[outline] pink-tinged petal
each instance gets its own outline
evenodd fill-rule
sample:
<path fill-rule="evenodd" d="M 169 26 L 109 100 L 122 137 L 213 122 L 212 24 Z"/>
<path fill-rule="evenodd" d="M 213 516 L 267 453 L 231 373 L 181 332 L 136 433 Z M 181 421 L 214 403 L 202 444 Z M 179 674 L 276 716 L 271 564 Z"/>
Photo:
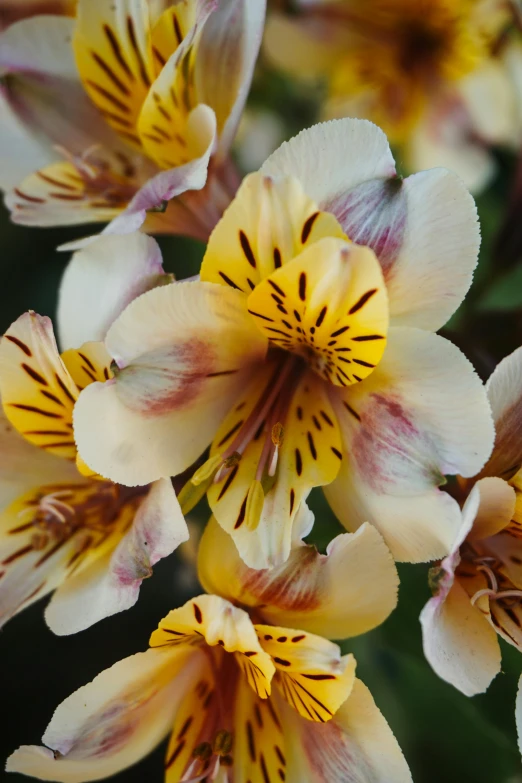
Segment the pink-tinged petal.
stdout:
<path fill-rule="evenodd" d="M 54 594 L 45 613 L 46 621 L 53 632 L 60 635 L 66 635 L 84 630 L 100 620 L 132 607 L 138 599 L 142 580 L 152 575 L 152 567 L 161 559 L 169 555 L 184 541 L 188 539 L 189 533 L 170 480 L 162 479 L 153 484 L 137 511 L 131 528 L 114 550 L 107 553 L 70 577 Z"/>
<path fill-rule="evenodd" d="M 469 362 L 459 350 L 444 338 L 416 329 L 394 327 L 389 330 L 387 349 L 380 364 L 368 378 L 337 396 L 336 411 L 343 432 L 344 454 L 338 478 L 324 490 L 342 523 L 352 530 L 367 520 L 377 526 L 396 559 L 416 562 L 439 558 L 448 554 L 460 526 L 461 515 L 457 503 L 447 494 L 437 488 L 445 482 L 445 474 L 475 475 L 489 455 L 494 436 L 493 426 L 485 390 Z"/>
<path fill-rule="evenodd" d="M 218 162 L 225 157 L 233 142 L 250 87 L 253 73 L 262 38 L 266 6 L 266 0 L 221 0 L 216 10 L 207 20 L 198 45 L 195 66 L 195 83 L 200 102 L 211 106 L 216 114 L 219 139 L 216 154 Z"/>
<path fill-rule="evenodd" d="M 339 196 L 327 209 L 333 212 L 352 241 L 371 247 L 379 259 L 385 275 L 389 298 L 391 322 L 396 325 L 415 326 L 435 331 L 445 323 L 461 302 L 471 283 L 473 270 L 476 265 L 480 243 L 480 232 L 475 204 L 461 180 L 454 173 L 441 169 L 413 174 L 403 181 L 397 178 L 373 179 L 361 184 Z"/>
<path fill-rule="evenodd" d="M 495 444 L 492 455 L 482 471 L 482 475 L 494 475 L 509 479 L 519 470 L 522 464 L 522 348 L 518 348 L 511 354 L 500 362 L 486 384 L 486 389 L 491 406 L 496 430 Z"/>
<path fill-rule="evenodd" d="M 72 783 L 104 779 L 132 765 L 148 754 L 167 734 L 171 728 L 178 706 L 198 675 L 204 662 L 202 653 L 192 648 L 151 649 L 118 662 L 64 700 L 55 712 L 41 741 L 48 747 L 22 746 L 7 759 L 6 770 L 31 776 L 39 779 Z"/>
<path fill-rule="evenodd" d="M 198 190 L 202 189 L 206 184 L 210 157 L 215 147 L 216 135 L 216 120 L 214 112 L 208 106 L 201 104 L 191 113 L 189 124 L 200 126 L 202 152 L 200 156 L 186 164 L 157 174 L 144 185 L 133 198 L 123 213 L 113 220 L 104 230 L 104 234 L 125 234 L 138 230 L 147 217 L 147 211 L 159 207 L 187 191 Z"/>
<path fill-rule="evenodd" d="M 274 152 L 261 168 L 261 172 L 275 177 L 292 176 L 299 180 L 306 194 L 317 203 L 321 210 L 336 212 L 329 206 L 339 204 L 341 197 L 353 188 L 376 178 L 393 178 L 396 174 L 394 161 L 385 135 L 381 129 L 367 120 L 341 119 L 315 125 L 301 132 Z"/>
<path fill-rule="evenodd" d="M 16 157 L 7 143 L 12 137 L 3 117 L 0 125 L 2 154 L 0 183 L 4 188 L 16 186 L 20 180 L 36 168 L 58 158 L 54 145 L 61 145 L 74 154 L 79 154 L 95 143 L 115 144 L 117 140 L 85 93 L 78 76 L 71 45 L 74 20 L 56 16 L 38 16 L 15 23 L 0 36 L 0 73 L 9 77 L 2 89 L 3 98 L 18 121 L 23 133 L 23 146 L 20 138 L 15 139 Z M 11 132 L 15 123 L 11 120 Z"/>
<path fill-rule="evenodd" d="M 126 236 L 103 236 L 88 247 L 74 254 L 63 276 L 60 288 L 57 318 L 60 343 L 63 350 L 80 346 L 85 342 L 103 340 L 109 328 L 129 303 L 138 296 L 159 284 L 164 274 L 160 249 L 155 240 L 142 233 L 137 232 Z"/>
<path fill-rule="evenodd" d="M 285 748 L 287 755 L 287 780 L 311 783 L 332 783 L 336 781 L 350 783 L 413 783 L 406 761 L 394 736 L 384 717 L 375 704 L 369 691 L 361 681 L 356 679 L 350 695 L 331 720 L 324 724 L 313 723 L 302 718 L 285 705 L 281 705 L 281 710 L 286 741 Z"/>
<path fill-rule="evenodd" d="M 365 524 L 356 533 L 337 536 L 330 544 L 326 556 L 318 553 L 315 547 L 300 545 L 292 550 L 289 559 L 284 565 L 272 569 L 258 570 L 250 569 L 243 563 L 231 538 L 215 520 L 211 519 L 201 540 L 198 555 L 198 576 L 205 590 L 252 607 L 264 623 L 300 629 L 334 639 L 345 638 L 363 633 L 382 623 L 395 607 L 397 599 L 398 578 L 393 560 L 380 535 L 372 526 Z"/>
<path fill-rule="evenodd" d="M 75 409 L 75 433 L 82 458 L 90 467 L 120 483 L 131 485 L 142 484 L 179 473 L 188 468 L 208 445 L 222 420 L 246 382 L 251 366 L 264 359 L 267 343 L 248 313 L 244 294 L 227 287 L 197 282 L 182 282 L 160 287 L 143 295 L 130 304 L 109 330 L 106 341 L 107 350 L 121 368 L 114 379 L 104 384 L 92 384 L 81 394 Z"/>
<path fill-rule="evenodd" d="M 471 696 L 485 691 L 494 677 L 500 670 L 501 654 L 496 632 L 477 606 L 472 605 L 469 596 L 457 580 L 444 597 L 434 596 L 425 606 L 420 616 L 423 633 L 423 643 L 425 656 L 436 673 L 466 695 Z"/>

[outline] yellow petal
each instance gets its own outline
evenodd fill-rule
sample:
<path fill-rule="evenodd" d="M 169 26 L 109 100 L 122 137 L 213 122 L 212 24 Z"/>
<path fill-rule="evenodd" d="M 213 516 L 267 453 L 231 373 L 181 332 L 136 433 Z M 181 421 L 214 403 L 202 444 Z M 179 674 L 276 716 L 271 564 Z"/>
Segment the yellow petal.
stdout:
<path fill-rule="evenodd" d="M 115 0 L 109 3 L 98 0 L 79 0 L 76 29 L 73 44 L 80 76 L 90 97 L 119 135 L 134 146 L 141 146 L 135 128 L 138 116 L 155 74 L 150 36 L 148 4 L 131 2 L 131 0 Z"/>
<path fill-rule="evenodd" d="M 61 357 L 71 377 L 80 391 L 86 386 L 94 382 L 105 382 L 114 376 L 110 368 L 111 362 L 111 358 L 102 342 L 89 342 L 84 344 L 78 349 L 70 349 L 64 352 Z"/>
<path fill-rule="evenodd" d="M 271 682 L 275 669 L 269 655 L 264 652 L 259 643 L 252 623 L 247 613 L 235 607 L 227 601 L 217 596 L 203 595 L 189 601 L 182 607 L 172 611 L 161 622 L 150 638 L 150 647 L 159 647 L 175 645 L 200 645 L 205 643 L 211 647 L 219 646 L 226 652 L 234 654 L 236 661 L 246 677 L 250 685 L 260 698 L 265 698 L 270 694 Z"/>
<path fill-rule="evenodd" d="M 325 722 L 331 719 L 350 694 L 354 683 L 356 662 L 352 655 L 341 656 L 339 647 L 321 637 L 291 629 L 266 625 L 255 625 L 262 648 L 270 654 L 277 670 L 274 680 L 283 696 L 303 717 L 313 721 Z"/>
<path fill-rule="evenodd" d="M 76 459 L 76 450 L 72 429 L 72 410 L 78 394 L 78 389 L 59 355 L 50 320 L 29 311 L 23 315 L 8 329 L 0 344 L 0 391 L 5 414 L 14 427 L 29 441 L 49 452 L 68 459 Z"/>
<path fill-rule="evenodd" d="M 251 568 L 265 568 L 280 564 L 289 557 L 293 524 L 301 502 L 312 488 L 332 482 L 338 473 L 342 457 L 340 435 L 325 384 L 314 373 L 305 372 L 293 393 L 283 406 L 287 409 L 280 422 L 284 431 L 274 468 L 272 457 L 267 457 L 266 446 L 272 448 L 274 435 L 269 413 L 253 428 L 248 422 L 255 407 L 268 397 L 281 372 L 281 366 L 275 360 L 262 366 L 255 374 L 234 408 L 218 430 L 211 449 L 212 455 L 232 448 L 236 439 L 241 442 L 243 429 L 250 430 L 250 439 L 245 447 L 240 442 L 241 459 L 209 487 L 208 501 L 216 518 L 225 530 L 232 535 L 242 557 Z M 256 524 L 247 524 L 247 504 L 252 485 L 256 479 L 261 482 L 265 493 L 265 501 L 259 518 L 259 491 L 256 492 Z M 279 404 L 277 398 L 274 402 L 274 407 Z"/>
<path fill-rule="evenodd" d="M 346 386 L 356 383 L 369 375 L 381 359 L 385 349 L 388 324 L 388 306 L 386 289 L 380 265 L 374 253 L 368 248 L 350 244 L 340 239 L 326 238 L 311 245 L 298 256 L 261 282 L 249 296 L 248 308 L 259 327 L 274 345 L 299 354 L 323 378 L 337 386 Z"/>
<path fill-rule="evenodd" d="M 165 10 L 154 25 L 152 31 L 152 48 L 154 56 L 156 69 L 158 73 L 182 42 L 196 22 L 196 2 L 192 0 L 182 0 Z"/>
<path fill-rule="evenodd" d="M 262 280 L 293 258 L 306 247 L 323 237 L 346 238 L 334 215 L 319 211 L 316 204 L 304 193 L 298 180 L 290 177 L 279 180 L 256 173 L 245 178 L 235 197 L 211 235 L 201 269 L 201 279 L 234 287 L 248 293 Z"/>
<path fill-rule="evenodd" d="M 283 725 L 278 705 L 273 696 L 265 700 L 260 700 L 242 680 L 238 686 L 234 719 L 234 745 L 233 749 L 234 769 L 240 782 L 262 783 L 285 780 L 285 774 L 287 761 Z"/>

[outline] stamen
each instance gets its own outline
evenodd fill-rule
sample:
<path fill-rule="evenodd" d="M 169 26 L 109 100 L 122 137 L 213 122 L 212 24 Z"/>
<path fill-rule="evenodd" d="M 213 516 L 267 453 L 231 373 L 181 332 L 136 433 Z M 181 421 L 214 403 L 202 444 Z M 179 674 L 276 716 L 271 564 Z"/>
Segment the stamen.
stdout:
<path fill-rule="evenodd" d="M 253 531 L 258 527 L 263 509 L 265 496 L 261 482 L 257 480 L 254 480 L 251 485 L 248 492 L 245 513 L 245 523 L 249 530 Z"/>
<path fill-rule="evenodd" d="M 490 581 L 490 586 L 492 590 L 496 592 L 498 589 L 498 583 L 495 575 L 491 568 L 483 564 L 478 566 L 477 567 L 477 571 L 481 571 L 487 575 Z"/>

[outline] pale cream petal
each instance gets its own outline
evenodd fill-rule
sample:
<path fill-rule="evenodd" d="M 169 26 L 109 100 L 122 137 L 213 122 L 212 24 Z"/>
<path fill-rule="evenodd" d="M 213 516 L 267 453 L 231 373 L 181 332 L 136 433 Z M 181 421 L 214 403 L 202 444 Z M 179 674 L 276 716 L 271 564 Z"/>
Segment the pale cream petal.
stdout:
<path fill-rule="evenodd" d="M 396 172 L 393 158 L 385 134 L 374 124 L 366 120 L 342 119 L 314 125 L 284 144 L 270 156 L 261 169 L 261 173 L 276 177 L 291 176 L 299 180 L 305 193 L 318 204 L 319 208 L 336 214 L 334 206 L 347 191 L 370 179 L 394 177 Z"/>
<path fill-rule="evenodd" d="M 318 19 L 308 20 L 304 17 L 289 17 L 275 11 L 269 15 L 266 26 L 263 50 L 271 64 L 299 79 L 314 79 L 328 73 L 335 66 L 342 51 L 340 42 L 333 40 L 330 34 L 331 30 L 319 27 Z M 342 26 L 336 25 L 338 30 Z"/>
<path fill-rule="evenodd" d="M 75 633 L 89 627 L 100 620 L 132 607 L 138 599 L 142 580 L 152 575 L 152 567 L 161 559 L 169 555 L 184 541 L 189 537 L 188 529 L 177 500 L 170 480 L 162 479 L 152 485 L 137 511 L 130 529 L 116 547 L 70 577 L 54 594 L 46 610 L 45 617 L 47 623 L 53 632 L 60 635 Z"/>
<path fill-rule="evenodd" d="M 494 419 L 496 431 L 495 445 L 491 456 L 481 474 L 498 476 L 509 479 L 517 472 L 522 464 L 522 348 L 518 348 L 498 364 L 495 370 L 486 383 L 486 388 Z"/>
<path fill-rule="evenodd" d="M 456 580 L 443 600 L 436 595 L 426 605 L 421 614 L 424 652 L 428 661 L 438 675 L 468 696 L 484 692 L 500 669 L 501 655 L 496 633 L 477 605 L 473 607 L 468 594 Z"/>
<path fill-rule="evenodd" d="M 259 570 L 250 569 L 243 563 L 231 538 L 212 518 L 202 537 L 198 552 L 198 575 L 203 587 L 208 591 L 252 607 L 263 622 L 300 629 L 334 639 L 340 639 L 358 635 L 372 629 L 384 621 L 397 604 L 398 577 L 392 557 L 376 529 L 368 524 L 362 525 L 356 533 L 339 535 L 330 543 L 326 557 L 318 553 L 315 547 L 301 545 L 293 549 L 286 564 L 273 569 Z"/>
<path fill-rule="evenodd" d="M 164 274 L 160 249 L 154 239 L 140 232 L 123 236 L 103 236 L 86 248 L 74 254 L 66 269 L 61 281 L 57 316 L 59 341 L 63 350 L 80 346 L 85 342 L 104 339 L 110 326 L 130 302 L 143 293 L 159 284 Z"/>
<path fill-rule="evenodd" d="M 469 535 L 469 540 L 477 540 L 493 536 L 505 528 L 511 521 L 515 513 L 516 495 L 515 490 L 503 479 L 495 477 L 487 477 L 479 480 L 473 489 L 480 491 L 480 504 Z"/>
<path fill-rule="evenodd" d="M 82 458 L 91 468 L 115 481 L 128 485 L 145 484 L 158 478 L 177 474 L 190 466 L 210 442 L 222 419 L 245 382 L 250 366 L 263 359 L 267 344 L 246 310 L 246 300 L 242 294 L 222 286 L 196 282 L 185 282 L 161 287 L 144 294 L 129 305 L 107 333 L 106 347 L 121 368 L 114 379 L 105 384 L 93 384 L 82 393 L 75 409 L 75 433 Z"/>
<path fill-rule="evenodd" d="M 474 131 L 483 142 L 489 144 L 507 144 L 516 138 L 516 97 L 510 79 L 509 72 L 500 58 L 491 57 L 460 81 L 458 85 L 459 92 L 462 97 Z"/>
<path fill-rule="evenodd" d="M 406 761 L 393 734 L 384 717 L 375 704 L 369 691 L 361 681 L 356 679 L 351 694 L 330 722 L 324 725 L 318 725 L 295 715 L 293 710 L 281 704 L 282 720 L 286 742 L 287 766 L 286 779 L 292 781 L 306 781 L 310 783 L 322 783 L 326 781 L 349 781 L 353 783 L 413 783 Z"/>
<path fill-rule="evenodd" d="M 6 770 L 25 774 L 44 780 L 62 781 L 68 783 L 104 779 L 130 766 L 144 757 L 166 736 L 171 727 L 179 704 L 205 665 L 205 658 L 197 651 L 186 648 L 173 649 L 151 649 L 118 662 L 67 698 L 57 709 L 41 740 L 48 747 L 23 746 L 13 753 L 7 761 Z"/>
<path fill-rule="evenodd" d="M 414 561 L 428 560 L 443 556 L 450 550 L 461 521 L 460 509 L 452 498 L 439 490 L 446 474 L 474 475 L 486 460 L 493 442 L 493 426 L 484 388 L 468 361 L 456 347 L 439 336 L 411 328 L 394 327 L 389 330 L 388 346 L 380 365 L 366 380 L 343 391 L 334 407 L 343 432 L 344 456 L 338 478 L 324 490 L 333 508 L 348 529 L 355 529 L 366 520 L 377 526 L 396 559 Z"/>
<path fill-rule="evenodd" d="M 199 101 L 212 107 L 216 114 L 219 140 L 216 152 L 216 161 L 222 160 L 226 156 L 234 139 L 249 90 L 264 28 L 266 0 L 222 0 L 205 25 L 196 51 L 194 79 Z"/>

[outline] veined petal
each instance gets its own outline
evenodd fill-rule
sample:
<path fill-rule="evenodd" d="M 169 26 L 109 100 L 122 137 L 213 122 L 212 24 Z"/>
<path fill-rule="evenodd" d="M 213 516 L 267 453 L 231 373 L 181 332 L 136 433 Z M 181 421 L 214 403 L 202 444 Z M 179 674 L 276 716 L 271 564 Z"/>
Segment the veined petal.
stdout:
<path fill-rule="evenodd" d="M 151 87 L 142 107 L 137 126 L 140 139 L 146 154 L 154 160 L 162 168 L 173 168 L 201 155 L 206 146 L 201 144 L 198 134 L 191 135 L 194 125 L 188 125 L 189 115 L 199 102 L 194 83 L 194 69 L 198 54 L 196 40 L 212 9 L 212 4 L 208 2 L 199 4 L 194 24 L 169 58 Z"/>
<path fill-rule="evenodd" d="M 107 234 L 127 234 L 138 230 L 147 218 L 147 211 L 161 205 L 190 190 L 200 190 L 206 185 L 210 157 L 214 149 L 216 134 L 216 125 L 215 114 L 208 106 L 201 104 L 192 111 L 187 122 L 188 133 L 195 139 L 194 143 L 200 145 L 201 155 L 185 164 L 157 174 L 147 181 L 134 196 L 124 211 L 107 226 L 102 233 Z M 93 241 L 91 237 L 62 247 L 62 249 L 73 249 L 84 246 Z M 152 213 L 150 220 L 155 217 Z"/>
<path fill-rule="evenodd" d="M 346 238 L 333 215 L 319 211 L 295 177 L 275 178 L 254 173 L 244 179 L 234 199 L 211 234 L 201 269 L 201 279 L 235 288 L 248 294 L 260 282 L 307 247 L 324 237 Z"/>
<path fill-rule="evenodd" d="M 442 337 L 414 329 L 394 327 L 389 330 L 388 347 L 380 364 L 368 379 L 343 391 L 338 398 L 335 409 L 343 433 L 344 455 L 338 479 L 325 490 L 330 503 L 342 522 L 350 529 L 355 529 L 364 521 L 370 521 L 377 526 L 396 559 L 418 562 L 444 556 L 450 549 L 460 523 L 460 510 L 452 498 L 436 488 L 444 483 L 444 474 L 474 475 L 486 459 L 493 441 L 493 428 L 485 391 L 473 369 L 460 351 Z"/>
<path fill-rule="evenodd" d="M 316 202 L 321 210 L 332 211 L 331 204 L 335 204 L 341 195 L 364 182 L 376 178 L 389 178 L 395 176 L 395 165 L 386 137 L 382 130 L 368 120 L 342 119 L 319 124 L 300 132 L 297 136 L 285 143 L 269 157 L 261 169 L 261 173 L 275 177 L 291 176 L 298 179 L 305 193 Z"/>
<path fill-rule="evenodd" d="M 309 720 L 322 723 L 330 720 L 349 695 L 354 684 L 356 662 L 352 655 L 341 656 L 339 647 L 321 637 L 282 627 L 263 625 L 255 625 L 261 646 L 271 657 L 276 667 L 274 682 L 286 700 L 300 715 Z"/>
<path fill-rule="evenodd" d="M 267 698 L 270 694 L 271 688 L 270 684 L 275 671 L 270 655 L 264 652 L 258 640 L 255 629 L 247 613 L 218 596 L 202 595 L 189 601 L 182 607 L 172 611 L 160 623 L 158 628 L 149 639 L 151 647 L 164 647 L 208 644 L 210 646 L 221 646 L 227 653 L 232 653 L 255 693 L 261 698 Z"/>
<path fill-rule="evenodd" d="M 259 283 L 248 298 L 248 309 L 260 329 L 273 344 L 302 356 L 317 374 L 334 385 L 344 387 L 361 381 L 370 374 L 382 358 L 385 349 L 388 324 L 388 313 L 386 288 L 379 263 L 371 250 L 338 239 L 326 238 L 318 241 Z"/>
<path fill-rule="evenodd" d="M 154 239 L 140 232 L 125 236 L 108 236 L 102 237 L 85 249 L 74 254 L 66 269 L 61 281 L 57 316 L 59 340 L 63 349 L 76 347 L 88 341 L 103 340 L 110 326 L 130 302 L 143 293 L 153 288 L 165 279 L 160 248 Z"/>
<path fill-rule="evenodd" d="M 72 432 L 72 410 L 78 394 L 78 389 L 61 359 L 57 348 L 50 319 L 29 311 L 16 320 L 4 335 L 0 344 L 0 389 L 5 414 L 14 427 L 29 441 L 49 452 L 68 459 L 74 459 L 77 453 Z"/>
<path fill-rule="evenodd" d="M 129 305 L 107 333 L 106 346 L 121 368 L 113 380 L 105 384 L 94 384 L 82 393 L 75 409 L 75 433 L 82 458 L 94 470 L 124 484 L 144 484 L 159 478 L 177 474 L 187 468 L 205 449 L 244 383 L 252 365 L 264 358 L 266 342 L 246 311 L 246 301 L 241 293 L 219 286 L 197 282 L 185 282 L 161 287 L 144 294 Z"/>
<path fill-rule="evenodd" d="M 182 0 L 174 5 L 170 5 L 164 9 L 157 20 L 153 20 L 153 9 L 151 9 L 151 19 L 153 23 L 151 35 L 153 52 L 157 71 L 161 69 L 187 36 L 195 25 L 201 5 L 202 0 Z"/>
<path fill-rule="evenodd" d="M 479 607 L 471 604 L 470 598 L 459 582 L 455 581 L 443 599 L 435 595 L 424 607 L 420 618 L 423 631 L 424 653 L 429 663 L 440 677 L 453 685 L 466 695 L 471 696 L 485 691 L 500 669 L 501 655 L 499 644 L 494 629 L 483 615 Z"/>
<path fill-rule="evenodd" d="M 198 551 L 198 577 L 206 591 L 252 607 L 264 622 L 300 629 L 334 639 L 342 639 L 366 632 L 381 624 L 396 606 L 398 579 L 393 559 L 377 530 L 369 524 L 363 524 L 355 534 L 344 534 L 337 537 L 329 544 L 327 556 L 319 554 L 314 546 L 300 546 L 292 549 L 288 561 L 283 565 L 272 569 L 260 570 L 249 569 L 243 562 L 230 536 L 211 518 L 201 539 Z"/>
<path fill-rule="evenodd" d="M 284 780 L 286 776 L 286 742 L 279 703 L 283 698 L 277 698 L 276 691 L 271 697 L 264 700 L 259 698 L 242 678 L 238 684 L 234 714 L 234 780 L 238 783 L 266 783 L 267 780 L 271 781 Z"/>
<path fill-rule="evenodd" d="M 287 779 L 319 783 L 326 781 L 348 781 L 358 783 L 412 783 L 412 779 L 405 759 L 393 734 L 384 717 L 376 706 L 368 689 L 360 680 L 355 679 L 351 693 L 332 720 L 324 725 L 314 724 L 298 716 L 290 708 L 282 709 L 282 722 L 286 739 L 287 765 Z"/>
<path fill-rule="evenodd" d="M 509 479 L 517 472 L 522 464 L 522 348 L 518 348 L 498 364 L 495 370 L 486 383 L 486 388 L 494 419 L 496 432 L 495 444 L 492 455 L 480 475 L 494 475 Z"/>
<path fill-rule="evenodd" d="M 35 170 L 50 163 L 59 157 L 53 145 L 59 145 L 75 156 L 97 142 L 113 146 L 118 140 L 87 96 L 79 79 L 70 42 L 74 27 L 74 20 L 55 16 L 38 16 L 25 19 L 10 26 L 0 37 L 0 73 L 7 76 L 3 84 L 0 116 L 1 164 L 0 183 L 4 189 L 16 187 L 21 180 Z"/>
<path fill-rule="evenodd" d="M 75 633 L 89 627 L 100 620 L 130 608 L 137 602 L 142 580 L 152 575 L 152 567 L 161 559 L 169 555 L 184 541 L 188 539 L 189 533 L 170 480 L 162 479 L 151 486 L 147 495 L 138 508 L 129 530 L 116 546 L 70 577 L 55 593 L 46 611 L 46 621 L 53 632 L 61 635 Z"/>
<path fill-rule="evenodd" d="M 242 395 L 237 398 L 235 406 L 216 433 L 211 450 L 211 456 L 230 451 L 237 439 L 241 459 L 209 487 L 207 497 L 216 519 L 233 538 L 244 561 L 252 568 L 270 568 L 285 562 L 289 555 L 293 539 L 293 523 L 300 506 L 312 487 L 327 484 L 337 476 L 341 460 L 340 435 L 324 382 L 310 371 L 306 371 L 276 409 L 252 418 L 253 412 L 267 399 L 285 370 L 272 361 L 259 367 Z M 257 489 L 256 511 L 247 508 L 251 495 Z"/>
<path fill-rule="evenodd" d="M 150 34 L 148 5 L 141 0 L 117 0 L 110 4 L 94 0 L 79 0 L 73 45 L 79 72 L 86 91 L 109 123 L 122 138 L 137 147 L 141 146 L 136 130 L 137 119 L 155 75 Z"/>
<path fill-rule="evenodd" d="M 227 154 L 233 142 L 250 87 L 253 73 L 263 33 L 266 7 L 266 0 L 259 0 L 253 3 L 248 0 L 221 0 L 216 10 L 208 19 L 203 29 L 196 56 L 194 78 L 199 101 L 212 107 L 216 113 L 219 139 L 216 155 L 217 160 L 222 160 Z"/>
<path fill-rule="evenodd" d="M 0 406 L 0 511 L 29 490 L 39 486 L 57 483 L 61 480 L 67 482 L 77 480 L 78 476 L 75 465 L 41 449 L 37 448 L 23 437 L 19 433 L 8 420 Z"/>
<path fill-rule="evenodd" d="M 103 342 L 87 342 L 77 349 L 70 348 L 61 355 L 62 360 L 71 378 L 76 385 L 79 392 L 86 386 L 94 382 L 103 382 L 113 377 L 112 371 L 110 368 L 111 362 L 111 358 L 107 351 Z"/>
<path fill-rule="evenodd" d="M 344 192 L 329 208 L 337 217 L 343 229 L 354 242 L 372 247 L 380 262 L 386 279 L 390 308 L 390 315 L 393 325 L 414 326 L 434 331 L 443 325 L 461 302 L 470 285 L 480 246 L 480 231 L 475 204 L 465 186 L 455 174 L 443 168 L 415 174 L 403 180 L 398 178 L 372 179 Z"/>
<path fill-rule="evenodd" d="M 122 660 L 68 697 L 57 709 L 42 739 L 47 747 L 23 746 L 13 753 L 7 761 L 6 769 L 42 779 L 72 783 L 106 778 L 130 766 L 148 754 L 170 730 L 176 711 L 195 679 L 199 677 L 205 662 L 199 652 L 188 648 L 179 648 L 174 650 L 149 650 Z"/>

